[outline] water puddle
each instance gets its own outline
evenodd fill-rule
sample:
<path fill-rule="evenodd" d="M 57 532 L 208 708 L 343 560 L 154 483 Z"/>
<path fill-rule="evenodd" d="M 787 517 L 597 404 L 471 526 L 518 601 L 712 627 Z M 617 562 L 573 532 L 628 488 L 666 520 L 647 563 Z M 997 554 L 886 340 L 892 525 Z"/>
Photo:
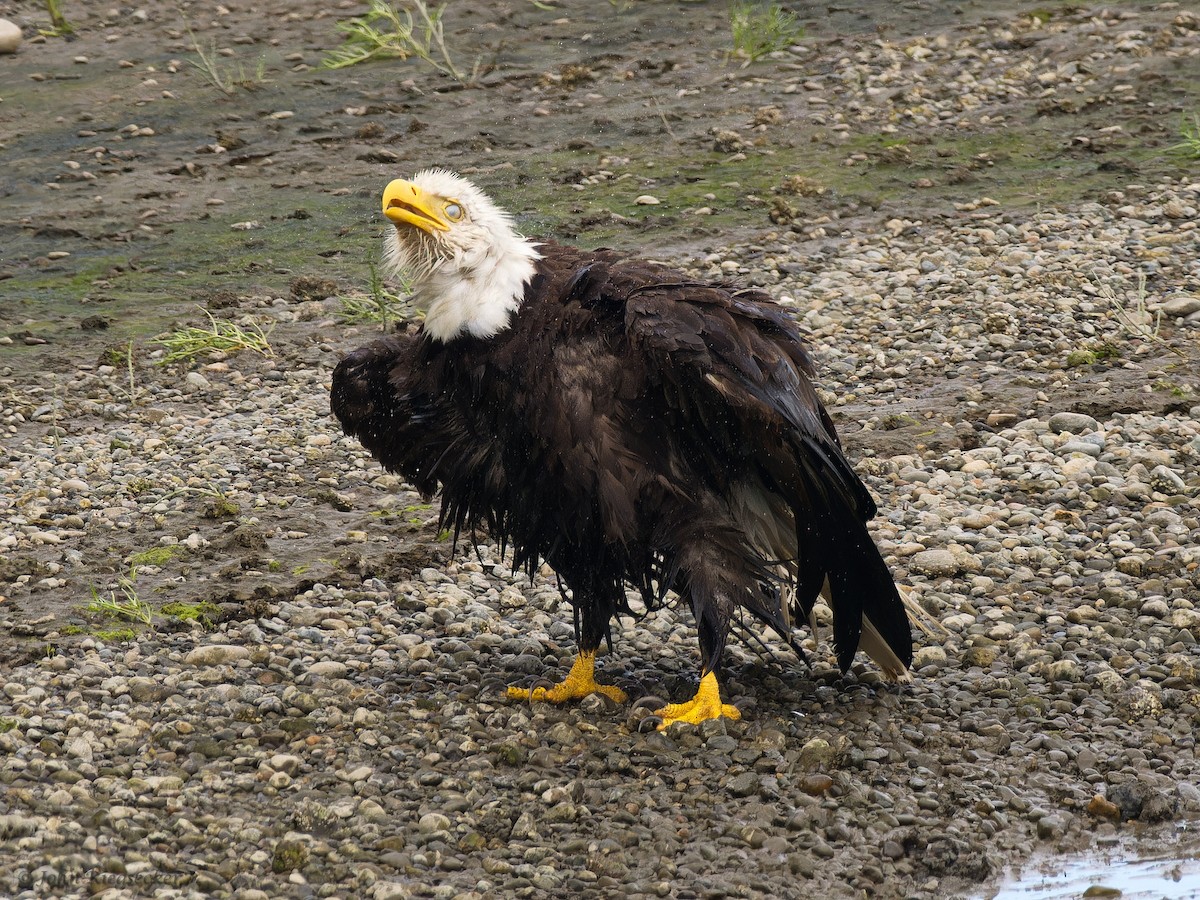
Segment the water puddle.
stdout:
<path fill-rule="evenodd" d="M 1116 898 L 1120 900 L 1200 900 L 1200 849 L 1193 834 L 1185 843 L 1182 833 L 1169 836 L 1157 846 L 1141 842 L 1118 843 L 1107 849 L 1099 849 L 1075 856 L 1055 856 L 1033 861 L 1021 871 L 1010 873 L 1005 882 L 989 900 L 1070 900 Z"/>

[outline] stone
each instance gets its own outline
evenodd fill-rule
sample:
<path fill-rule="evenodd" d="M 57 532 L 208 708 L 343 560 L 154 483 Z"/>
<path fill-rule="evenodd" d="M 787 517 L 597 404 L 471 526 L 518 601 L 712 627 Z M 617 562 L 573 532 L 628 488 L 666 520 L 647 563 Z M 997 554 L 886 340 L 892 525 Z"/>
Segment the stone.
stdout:
<path fill-rule="evenodd" d="M 70 757 L 78 759 L 88 763 L 92 763 L 94 756 L 94 752 L 91 744 L 85 737 L 77 737 L 68 741 L 65 749 Z"/>
<path fill-rule="evenodd" d="M 1064 831 L 1065 825 L 1064 821 L 1059 816 L 1053 815 L 1048 815 L 1038 820 L 1036 828 L 1038 837 L 1043 840 L 1051 840 L 1061 835 Z"/>
<path fill-rule="evenodd" d="M 1094 817 L 1116 821 L 1121 818 L 1121 812 L 1117 805 L 1100 795 L 1095 795 L 1089 803 L 1087 807 L 1087 812 Z"/>
<path fill-rule="evenodd" d="M 1170 494 L 1175 493 L 1183 493 L 1188 489 L 1182 477 L 1174 470 L 1164 465 L 1154 466 L 1149 475 L 1149 482 L 1154 489 L 1162 493 Z"/>
<path fill-rule="evenodd" d="M 931 665 L 940 668 L 946 664 L 947 659 L 947 655 L 945 651 L 942 647 L 934 645 L 920 647 L 914 655 L 913 662 L 913 669 L 917 670 Z"/>
<path fill-rule="evenodd" d="M 1200 311 L 1200 296 L 1185 296 L 1172 298 L 1163 303 L 1161 309 L 1164 315 L 1175 318 L 1183 318 Z"/>
<path fill-rule="evenodd" d="M 173 686 L 162 684 L 148 678 L 135 676 L 127 680 L 126 686 L 131 698 L 140 703 L 160 702 L 175 694 L 176 690 Z"/>
<path fill-rule="evenodd" d="M 510 834 L 510 838 L 519 840 L 533 837 L 537 835 L 536 826 L 536 820 L 528 810 L 520 814 L 512 827 Z"/>
<path fill-rule="evenodd" d="M 446 815 L 434 812 L 423 814 L 418 822 L 418 829 L 421 833 L 430 834 L 448 831 L 451 826 L 451 821 Z"/>
<path fill-rule="evenodd" d="M 1064 681 L 1075 682 L 1081 680 L 1083 674 L 1082 669 L 1077 662 L 1067 659 L 1061 659 L 1050 663 L 1047 668 L 1047 678 L 1052 681 Z"/>
<path fill-rule="evenodd" d="M 6 19 L 0 19 L 0 54 L 10 54 L 16 52 L 22 40 L 22 33 L 20 28 L 12 22 Z"/>
<path fill-rule="evenodd" d="M 836 752 L 829 742 L 822 738 L 812 738 L 801 749 L 798 762 L 800 766 L 806 769 L 819 769 L 832 764 L 836 756 Z"/>
<path fill-rule="evenodd" d="M 248 648 L 238 645 L 230 645 L 214 644 L 196 647 L 187 654 L 184 659 L 185 664 L 195 666 L 210 666 L 230 664 L 237 661 L 247 659 L 251 653 Z"/>
<path fill-rule="evenodd" d="M 829 776 L 825 774 L 809 774 L 802 778 L 799 785 L 801 790 L 805 793 L 811 796 L 820 796 L 826 793 L 833 785 L 833 779 Z"/>
<path fill-rule="evenodd" d="M 1136 820 L 1149 823 L 1164 821 L 1174 818 L 1178 811 L 1179 799 L 1168 795 L 1158 790 L 1144 780 L 1124 782 L 1109 789 L 1107 798 L 1119 811 L 1122 820 Z"/>
<path fill-rule="evenodd" d="M 275 754 L 270 759 L 268 763 L 272 769 L 278 772 L 283 772 L 289 775 L 294 775 L 303 762 L 301 758 L 297 756 L 288 754 Z"/>
<path fill-rule="evenodd" d="M 727 784 L 727 788 L 734 796 L 741 797 L 747 797 L 757 793 L 761 783 L 759 776 L 753 772 L 745 772 L 733 777 Z"/>
<path fill-rule="evenodd" d="M 996 645 L 984 645 L 982 646 L 973 646 L 964 653 L 962 658 L 964 667 L 970 668 L 977 667 L 986 669 L 991 666 L 999 656 L 1000 650 Z"/>
<path fill-rule="evenodd" d="M 910 563 L 910 567 L 914 572 L 932 577 L 945 577 L 957 574 L 960 570 L 959 560 L 951 551 L 939 548 L 922 551 L 912 556 Z"/>
<path fill-rule="evenodd" d="M 1170 622 L 1172 626 L 1178 629 L 1185 629 L 1200 633 L 1200 610 L 1190 609 L 1185 608 L 1172 611 L 1170 618 Z"/>
<path fill-rule="evenodd" d="M 345 677 L 348 670 L 347 664 L 334 660 L 321 660 L 310 666 L 308 670 L 309 674 L 316 676 L 336 679 Z"/>
<path fill-rule="evenodd" d="M 1093 417 L 1083 414 L 1067 412 L 1061 412 L 1053 415 L 1050 419 L 1048 424 L 1050 431 L 1057 434 L 1063 432 L 1078 435 L 1090 433 L 1099 430 L 1099 423 Z"/>
<path fill-rule="evenodd" d="M 1193 813 L 1200 810 L 1200 788 L 1186 781 L 1180 781 L 1177 785 L 1177 792 L 1184 808 Z"/>

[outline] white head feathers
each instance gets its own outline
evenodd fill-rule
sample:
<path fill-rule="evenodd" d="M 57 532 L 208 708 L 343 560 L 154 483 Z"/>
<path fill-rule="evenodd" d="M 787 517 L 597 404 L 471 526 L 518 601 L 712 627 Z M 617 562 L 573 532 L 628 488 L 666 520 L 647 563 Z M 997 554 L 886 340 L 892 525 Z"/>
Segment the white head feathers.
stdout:
<path fill-rule="evenodd" d="M 533 244 L 517 233 L 510 216 L 467 180 L 442 169 L 419 172 L 411 181 L 394 180 L 383 193 L 383 213 L 393 224 L 385 234 L 384 265 L 394 273 L 403 272 L 412 280 L 416 305 L 425 311 L 424 330 L 435 340 L 446 341 L 465 334 L 487 339 L 508 327 L 511 316 L 519 307 L 540 255 Z"/>

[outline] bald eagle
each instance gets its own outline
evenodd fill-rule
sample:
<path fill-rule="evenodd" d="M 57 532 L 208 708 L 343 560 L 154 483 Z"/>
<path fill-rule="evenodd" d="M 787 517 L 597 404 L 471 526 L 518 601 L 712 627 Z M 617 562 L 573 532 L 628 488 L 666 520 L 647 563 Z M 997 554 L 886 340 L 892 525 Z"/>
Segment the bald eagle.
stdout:
<path fill-rule="evenodd" d="M 810 380 L 815 371 L 797 324 L 762 291 L 697 281 L 671 268 L 604 250 L 588 251 L 520 236 L 509 217 L 469 181 L 440 169 L 388 184 L 383 194 L 386 263 L 407 273 L 425 320 L 417 333 L 384 337 L 349 354 L 335 369 L 331 393 L 333 414 L 379 461 L 428 496 L 441 489 L 443 523 L 459 530 L 484 527 L 515 554 L 514 569 L 549 563 L 568 589 L 574 611 L 579 653 L 566 679 L 552 688 L 508 689 L 511 697 L 563 702 L 599 691 L 621 703 L 625 692 L 595 680 L 594 658 L 615 614 L 630 613 L 627 584 L 653 609 L 673 591 L 690 606 L 699 634 L 701 673 L 696 697 L 658 710 L 664 725 L 740 714 L 721 699 L 717 673 L 731 624 L 744 611 L 792 643 L 793 623 L 810 617 L 822 590 L 833 611 L 833 642 L 843 671 L 862 647 L 892 679 L 904 678 L 913 654 L 909 618 L 889 572 L 865 525 L 877 507 L 842 452 L 833 424 Z"/>

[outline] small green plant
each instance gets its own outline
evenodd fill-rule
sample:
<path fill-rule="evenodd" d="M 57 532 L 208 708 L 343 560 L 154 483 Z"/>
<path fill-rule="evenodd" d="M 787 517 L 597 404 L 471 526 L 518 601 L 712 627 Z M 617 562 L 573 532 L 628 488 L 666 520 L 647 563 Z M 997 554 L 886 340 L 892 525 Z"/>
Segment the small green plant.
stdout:
<path fill-rule="evenodd" d="M 193 48 L 200 61 L 189 60 L 190 64 L 199 71 L 204 79 L 211 85 L 227 95 L 234 95 L 240 87 L 248 91 L 255 89 L 267 81 L 265 73 L 266 65 L 265 56 L 260 56 L 253 73 L 248 75 L 242 63 L 233 61 L 223 61 L 214 45 L 210 45 L 207 49 L 201 47 L 189 27 L 188 32 Z"/>
<path fill-rule="evenodd" d="M 266 356 L 274 356 L 268 340 L 268 334 L 255 324 L 246 329 L 232 321 L 217 319 L 207 310 L 203 310 L 211 323 L 209 328 L 190 326 L 152 340 L 151 343 L 161 346 L 166 352 L 161 360 L 162 364 L 193 359 L 202 354 L 216 351 L 227 352 L 248 349 Z"/>
<path fill-rule="evenodd" d="M 401 294 L 393 293 L 387 289 L 376 265 L 370 264 L 369 296 L 351 296 L 339 298 L 341 321 L 349 324 L 360 323 L 368 323 L 379 324 L 386 332 L 392 323 L 403 319 L 407 304 L 403 297 L 411 293 L 411 284 L 407 279 L 401 278 Z"/>
<path fill-rule="evenodd" d="M 131 404 L 135 404 L 139 393 L 135 381 L 135 364 L 134 343 L 131 339 L 125 347 L 109 347 L 103 350 L 100 357 L 100 363 L 115 368 L 122 368 L 126 370 L 128 382 L 128 399 Z"/>
<path fill-rule="evenodd" d="M 11 717 L 0 717 L 0 733 L 4 733 L 12 730 L 16 728 L 18 724 L 18 720 Z"/>
<path fill-rule="evenodd" d="M 1121 358 L 1121 351 L 1112 341 L 1102 340 L 1089 347 L 1081 347 L 1071 350 L 1068 354 L 1066 361 L 1067 367 L 1079 367 L 1090 366 L 1103 361 L 1116 360 Z"/>
<path fill-rule="evenodd" d="M 164 605 L 160 611 L 163 615 L 172 617 L 185 622 L 196 622 L 206 629 L 212 628 L 215 623 L 215 618 L 219 610 L 215 605 L 207 601 L 201 601 L 197 603 L 174 602 Z"/>
<path fill-rule="evenodd" d="M 134 359 L 133 340 L 131 339 L 128 343 L 125 354 L 125 364 L 127 371 L 129 386 L 129 402 L 134 405 L 137 400 L 137 392 L 135 384 L 134 369 Z"/>
<path fill-rule="evenodd" d="M 1180 356 L 1185 355 L 1177 348 L 1171 347 L 1160 335 L 1163 314 L 1161 310 L 1152 313 L 1148 307 L 1148 292 L 1146 286 L 1147 279 L 1145 273 L 1139 272 L 1135 275 L 1136 283 L 1132 304 L 1128 303 L 1109 282 L 1102 279 L 1093 271 L 1090 277 L 1097 290 L 1098 295 L 1109 302 L 1114 310 L 1114 318 L 1121 331 L 1131 338 L 1140 338 L 1154 342 L 1173 353 Z"/>
<path fill-rule="evenodd" d="M 155 547 L 132 554 L 129 559 L 132 566 L 137 567 L 149 566 L 162 567 L 184 549 L 181 545 L 175 544 Z"/>
<path fill-rule="evenodd" d="M 897 430 L 903 428 L 921 424 L 918 420 L 911 416 L 906 414 L 890 414 L 883 417 L 880 423 L 880 427 L 884 430 Z"/>
<path fill-rule="evenodd" d="M 237 516 L 241 509 L 235 500 L 230 499 L 224 491 L 214 483 L 210 482 L 204 486 L 185 486 L 177 489 L 164 496 L 159 502 L 164 503 L 182 495 L 195 495 L 201 497 L 203 502 L 200 514 L 205 518 L 215 519 Z"/>
<path fill-rule="evenodd" d="M 1181 153 L 1189 159 L 1200 159 L 1200 112 L 1193 112 L 1189 121 L 1186 117 L 1181 127 L 1182 141 L 1167 149 Z"/>
<path fill-rule="evenodd" d="M 804 37 L 804 30 L 793 13 L 776 3 L 766 4 L 752 0 L 734 0 L 730 6 L 730 22 L 735 55 L 742 57 L 747 65 L 771 53 L 785 49 Z"/>
<path fill-rule="evenodd" d="M 137 637 L 137 632 L 130 628 L 119 628 L 115 629 L 105 629 L 96 631 L 94 635 L 102 641 L 115 643 L 135 640 Z"/>
<path fill-rule="evenodd" d="M 110 346 L 102 350 L 99 361 L 101 365 L 107 365 L 115 368 L 125 366 L 125 351 L 114 346 Z"/>
<path fill-rule="evenodd" d="M 158 486 L 158 483 L 152 479 L 140 477 L 134 477 L 126 485 L 128 492 L 133 496 L 138 496 L 154 489 Z"/>
<path fill-rule="evenodd" d="M 1151 387 L 1155 390 L 1168 393 L 1177 398 L 1181 399 L 1187 397 L 1190 393 L 1188 386 L 1179 384 L 1164 378 L 1156 380 Z"/>
<path fill-rule="evenodd" d="M 60 430 L 58 424 L 58 410 L 60 403 L 58 395 L 58 380 L 56 375 L 51 374 L 52 392 L 52 402 L 50 410 L 51 420 L 51 426 L 50 433 L 52 437 L 53 445 L 57 448 L 60 444 Z"/>
<path fill-rule="evenodd" d="M 309 858 L 309 851 L 307 846 L 299 841 L 282 840 L 276 845 L 271 864 L 273 872 L 277 874 L 285 874 L 294 870 L 302 869 L 307 863 Z"/>
<path fill-rule="evenodd" d="M 89 612 L 97 613 L 113 618 L 121 618 L 147 625 L 151 625 L 153 612 L 149 605 L 139 598 L 135 585 L 137 567 L 131 567 L 129 575 L 119 577 L 116 589 L 109 591 L 108 596 L 103 596 L 92 587 L 92 599 L 85 608 Z"/>
<path fill-rule="evenodd" d="M 62 13 L 58 0 L 46 0 L 46 7 L 51 19 L 52 27 L 48 29 L 39 29 L 39 33 L 46 37 L 60 37 L 74 34 L 74 29 Z"/>
<path fill-rule="evenodd" d="M 337 27 L 345 36 L 342 46 L 332 51 L 322 62 L 322 68 L 337 69 L 372 60 L 417 57 L 438 71 L 464 83 L 471 79 L 455 65 L 446 44 L 442 22 L 445 6 L 431 8 L 422 0 L 406 0 L 403 8 L 397 9 L 385 0 L 370 0 L 369 10 L 365 15 L 337 23 Z"/>

